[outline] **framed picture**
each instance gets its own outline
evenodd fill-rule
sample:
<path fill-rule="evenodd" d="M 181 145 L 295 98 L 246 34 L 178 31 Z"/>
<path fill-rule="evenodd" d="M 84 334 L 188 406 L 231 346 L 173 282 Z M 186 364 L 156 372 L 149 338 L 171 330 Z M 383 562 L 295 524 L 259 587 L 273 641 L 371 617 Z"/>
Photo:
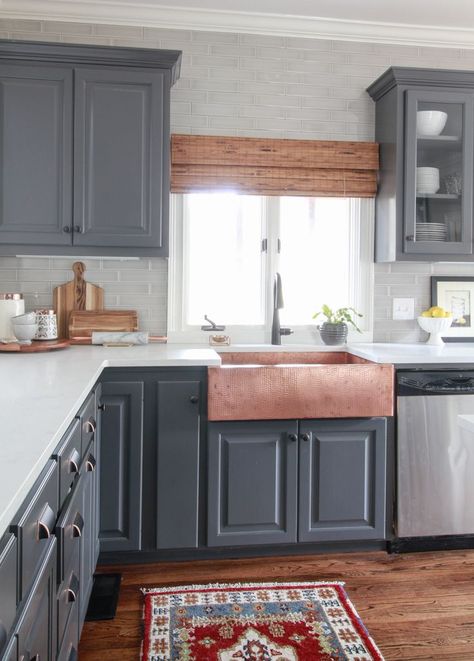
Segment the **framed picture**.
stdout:
<path fill-rule="evenodd" d="M 459 342 L 474 341 L 474 277 L 462 276 L 433 276 L 431 279 L 431 306 L 437 305 L 452 313 L 453 319 L 452 325 L 444 334 L 443 339 L 448 342 Z"/>

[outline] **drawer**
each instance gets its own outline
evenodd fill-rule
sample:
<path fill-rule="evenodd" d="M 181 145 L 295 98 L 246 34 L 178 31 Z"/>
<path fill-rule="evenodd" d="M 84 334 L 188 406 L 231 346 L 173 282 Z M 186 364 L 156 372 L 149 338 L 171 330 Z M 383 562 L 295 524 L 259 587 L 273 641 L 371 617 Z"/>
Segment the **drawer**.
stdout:
<path fill-rule="evenodd" d="M 59 468 L 59 508 L 61 509 L 72 485 L 79 472 L 79 468 L 81 461 L 81 427 L 80 420 L 76 419 L 71 425 L 65 435 L 62 444 L 53 457 L 57 459 Z"/>
<path fill-rule="evenodd" d="M 20 600 L 24 599 L 29 590 L 38 566 L 48 545 L 49 540 L 53 536 L 58 510 L 58 469 L 56 460 L 50 460 L 27 498 L 25 507 L 21 509 L 18 521 L 13 523 L 12 531 L 16 533 L 20 550 Z"/>
<path fill-rule="evenodd" d="M 97 426 L 96 417 L 96 403 L 95 394 L 93 391 L 89 396 L 79 413 L 79 417 L 81 425 L 82 451 L 82 455 L 84 455 L 94 435 Z"/>
<path fill-rule="evenodd" d="M 74 565 L 75 554 L 80 552 L 81 543 L 84 526 L 83 497 L 83 492 L 85 481 L 85 475 L 81 475 L 76 483 L 74 488 L 65 504 L 65 508 L 61 514 L 56 527 L 56 536 L 58 540 L 58 582 L 63 582 L 69 571 Z"/>
<path fill-rule="evenodd" d="M 55 659 L 56 643 L 55 608 L 57 586 L 56 581 L 56 538 L 52 537 L 48 540 L 45 554 L 31 590 L 24 604 L 16 629 L 18 640 L 18 651 L 19 659 L 38 660 L 43 661 Z"/>
<path fill-rule="evenodd" d="M 71 569 L 66 572 L 66 577 L 59 587 L 57 595 L 57 635 L 59 655 L 64 646 L 73 643 L 77 649 L 79 634 L 79 615 L 80 583 L 79 579 L 80 561 L 79 549 L 78 548 Z"/>
<path fill-rule="evenodd" d="M 12 534 L 7 534 L 0 543 L 0 588 L 1 592 L 0 607 L 0 652 L 4 647 L 16 616 L 17 600 L 18 564 L 17 551 L 18 553 L 18 546 L 16 537 Z"/>

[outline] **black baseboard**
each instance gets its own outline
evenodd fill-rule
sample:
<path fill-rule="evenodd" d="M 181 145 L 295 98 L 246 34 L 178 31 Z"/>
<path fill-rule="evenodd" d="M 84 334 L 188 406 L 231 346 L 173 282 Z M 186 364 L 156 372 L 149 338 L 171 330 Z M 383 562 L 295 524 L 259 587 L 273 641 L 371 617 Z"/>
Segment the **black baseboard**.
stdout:
<path fill-rule="evenodd" d="M 101 553 L 99 557 L 99 564 L 103 565 L 112 564 L 131 564 L 218 559 L 238 559 L 256 557 L 271 557 L 331 553 L 346 553 L 362 551 L 387 551 L 387 541 L 382 540 L 378 541 L 319 543 L 304 543 L 285 545 L 274 545 L 251 547 L 209 548 L 205 547 L 198 549 L 178 549 L 107 552 Z"/>
<path fill-rule="evenodd" d="M 388 553 L 394 553 L 419 552 L 464 549 L 474 549 L 474 535 L 447 535 L 445 536 L 413 537 L 405 538 L 397 538 L 388 542 Z"/>

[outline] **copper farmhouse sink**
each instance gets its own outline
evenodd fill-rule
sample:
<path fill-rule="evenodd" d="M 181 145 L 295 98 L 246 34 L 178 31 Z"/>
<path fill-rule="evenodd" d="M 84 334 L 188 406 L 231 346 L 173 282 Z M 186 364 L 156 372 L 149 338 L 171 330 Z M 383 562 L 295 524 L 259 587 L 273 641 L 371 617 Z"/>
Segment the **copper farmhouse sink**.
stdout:
<path fill-rule="evenodd" d="M 393 405 L 394 369 L 392 365 L 377 364 L 344 352 L 230 352 L 221 354 L 222 367 L 208 367 L 208 417 L 209 421 L 284 419 L 369 417 L 374 416 L 393 416 Z"/>

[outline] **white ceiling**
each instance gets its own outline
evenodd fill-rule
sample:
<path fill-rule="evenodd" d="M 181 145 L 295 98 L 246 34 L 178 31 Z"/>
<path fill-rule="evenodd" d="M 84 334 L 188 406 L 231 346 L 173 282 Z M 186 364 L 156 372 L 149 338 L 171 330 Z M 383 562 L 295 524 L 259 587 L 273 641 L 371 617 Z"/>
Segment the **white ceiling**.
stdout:
<path fill-rule="evenodd" d="M 176 0 L 176 6 L 156 0 L 0 0 L 0 18 L 59 20 L 153 26 L 173 28 L 221 31 L 230 31 L 380 42 L 474 48 L 474 0 L 290 0 L 203 0 Z"/>

